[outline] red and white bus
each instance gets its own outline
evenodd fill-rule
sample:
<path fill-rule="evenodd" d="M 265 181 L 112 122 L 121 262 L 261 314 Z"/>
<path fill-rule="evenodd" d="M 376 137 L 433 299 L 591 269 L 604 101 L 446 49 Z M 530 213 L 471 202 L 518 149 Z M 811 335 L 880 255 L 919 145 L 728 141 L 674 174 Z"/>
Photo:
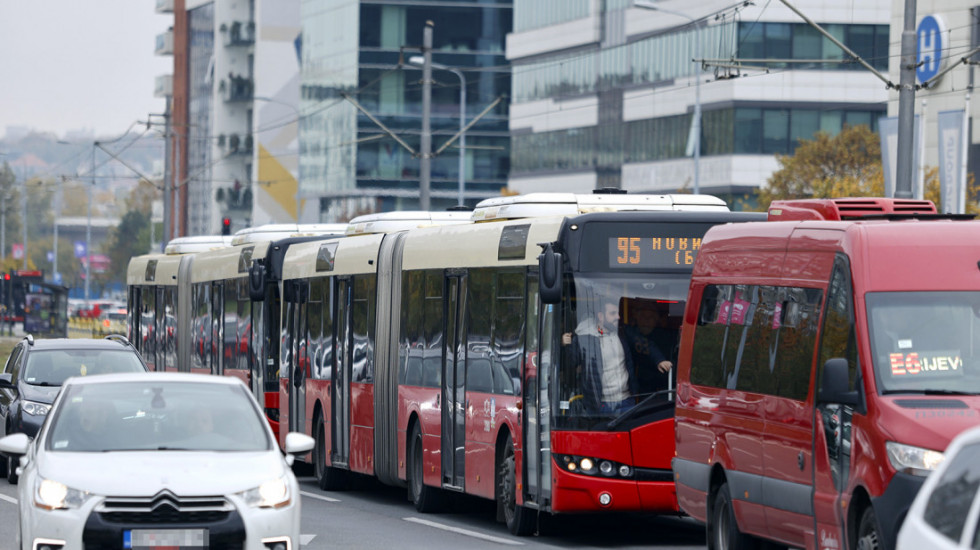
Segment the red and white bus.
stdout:
<path fill-rule="evenodd" d="M 531 194 L 483 201 L 471 217 L 475 223 L 417 228 L 406 231 L 351 234 L 344 238 L 296 244 L 287 251 L 282 266 L 284 352 L 280 372 L 280 419 L 290 430 L 310 434 L 318 441 L 310 460 L 322 489 L 342 489 L 351 472 L 371 475 L 388 484 L 405 485 L 419 511 L 437 510 L 448 492 L 459 492 L 497 500 L 499 516 L 514 534 L 528 534 L 535 527 L 535 512 L 643 511 L 677 513 L 671 461 L 673 454 L 673 403 L 669 389 L 633 393 L 628 411 L 603 412 L 592 407 L 583 389 L 589 377 L 573 361 L 561 335 L 595 320 L 600 300 L 611 299 L 625 324 L 633 322 L 634 310 L 646 305 L 660 309 L 667 357 L 673 356 L 693 262 L 703 234 L 714 224 L 763 219 L 763 214 L 733 213 L 715 197 L 697 196 Z"/>

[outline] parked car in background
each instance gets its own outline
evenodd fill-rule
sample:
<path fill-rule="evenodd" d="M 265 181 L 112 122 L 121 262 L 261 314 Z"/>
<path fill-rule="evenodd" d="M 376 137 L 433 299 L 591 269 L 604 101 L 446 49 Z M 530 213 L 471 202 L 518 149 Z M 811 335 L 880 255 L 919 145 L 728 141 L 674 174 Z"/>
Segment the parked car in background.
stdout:
<path fill-rule="evenodd" d="M 147 368 L 141 356 L 127 340 L 120 336 L 111 336 L 104 339 L 35 339 L 29 335 L 19 342 L 9 356 L 0 377 L 0 434 L 24 433 L 29 437 L 34 437 L 40 428 L 61 386 L 68 377 L 124 372 L 146 372 Z M 0 456 L 0 475 L 5 475 L 10 483 L 16 483 L 15 465 Z"/>
<path fill-rule="evenodd" d="M 924 549 L 939 550 L 964 548 L 968 549 L 977 548 L 980 541 L 980 504 L 978 500 L 980 485 L 980 426 L 964 431 L 953 440 L 945 453 L 945 460 L 927 479 L 917 495 L 899 532 L 897 550 L 915 550 Z"/>
<path fill-rule="evenodd" d="M 290 467 L 295 455 L 308 453 L 314 446 L 313 438 L 296 432 L 286 435 L 283 455 L 259 405 L 245 385 L 236 378 L 177 373 L 157 372 L 73 378 L 66 381 L 50 412 L 50 417 L 33 442 L 23 433 L 0 438 L 0 452 L 20 459 L 23 482 L 19 488 L 19 549 L 28 550 L 47 545 L 52 548 L 148 548 L 153 547 L 228 548 L 259 550 L 299 548 L 301 502 L 298 484 Z"/>

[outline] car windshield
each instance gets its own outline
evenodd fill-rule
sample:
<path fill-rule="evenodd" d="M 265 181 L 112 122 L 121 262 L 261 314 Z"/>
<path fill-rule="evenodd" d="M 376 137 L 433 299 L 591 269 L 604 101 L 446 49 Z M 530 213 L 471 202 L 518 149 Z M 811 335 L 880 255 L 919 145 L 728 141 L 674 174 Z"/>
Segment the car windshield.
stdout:
<path fill-rule="evenodd" d="M 675 365 L 680 324 L 687 295 L 688 280 L 686 276 L 645 274 L 638 278 L 616 278 L 575 275 L 573 288 L 566 292 L 560 330 L 561 338 L 556 384 L 552 388 L 557 406 L 556 427 L 568 429 L 604 429 L 614 427 L 607 424 L 640 403 L 651 404 L 656 401 L 669 405 L 671 396 L 667 391 L 672 376 L 657 367 L 665 360 Z"/>
<path fill-rule="evenodd" d="M 867 294 L 868 322 L 875 368 L 880 390 L 885 393 L 980 393 L 980 292 L 882 292 Z"/>
<path fill-rule="evenodd" d="M 235 385 L 149 380 L 145 382 L 121 382 L 69 385 L 51 417 L 45 449 L 56 452 L 157 451 L 239 451 L 243 452 L 264 451 L 272 448 L 272 443 L 257 407 L 245 388 Z"/>
<path fill-rule="evenodd" d="M 122 349 L 116 350 L 92 350 L 65 349 L 61 350 L 35 350 L 30 353 L 22 377 L 27 384 L 41 386 L 60 386 L 68 378 L 74 376 L 86 376 L 100 374 L 134 372 L 142 372 L 146 370 L 135 351 Z"/>

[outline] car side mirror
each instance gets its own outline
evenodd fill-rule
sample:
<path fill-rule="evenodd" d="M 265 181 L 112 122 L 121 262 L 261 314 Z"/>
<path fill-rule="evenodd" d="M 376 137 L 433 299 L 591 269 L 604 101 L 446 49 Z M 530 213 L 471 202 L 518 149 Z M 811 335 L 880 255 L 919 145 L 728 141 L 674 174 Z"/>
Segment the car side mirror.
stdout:
<path fill-rule="evenodd" d="M 831 358 L 826 361 L 823 368 L 817 399 L 818 403 L 830 403 L 857 407 L 859 403 L 859 394 L 857 390 L 848 390 L 848 361 L 843 358 Z"/>
<path fill-rule="evenodd" d="M 292 456 L 306 454 L 314 448 L 315 444 L 315 440 L 310 436 L 297 432 L 291 432 L 286 435 L 284 446 L 284 450 L 286 454 Z"/>
<path fill-rule="evenodd" d="M 0 388 L 16 390 L 16 387 L 12 383 L 12 374 L 8 373 L 2 373 L 0 376 Z"/>
<path fill-rule="evenodd" d="M 0 438 L 0 453 L 10 457 L 27 455 L 31 440 L 25 433 L 16 433 Z"/>

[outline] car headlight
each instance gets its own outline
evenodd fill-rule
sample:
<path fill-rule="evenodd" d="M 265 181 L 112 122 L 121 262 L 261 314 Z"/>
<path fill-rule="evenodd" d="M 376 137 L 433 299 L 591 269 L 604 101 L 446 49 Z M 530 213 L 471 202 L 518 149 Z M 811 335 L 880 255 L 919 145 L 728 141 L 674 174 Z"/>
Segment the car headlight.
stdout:
<path fill-rule="evenodd" d="M 919 476 L 926 476 L 940 465 L 944 459 L 944 454 L 941 452 L 902 444 L 890 441 L 886 441 L 886 448 L 889 460 L 893 468 L 897 471 Z"/>
<path fill-rule="evenodd" d="M 24 412 L 30 415 L 37 416 L 43 416 L 47 415 L 50 409 L 50 405 L 31 401 L 23 401 L 21 407 Z"/>
<path fill-rule="evenodd" d="M 264 482 L 259 487 L 239 493 L 247 505 L 251 507 L 272 508 L 277 508 L 289 505 L 291 498 L 287 479 L 284 475 L 283 477 Z"/>
<path fill-rule="evenodd" d="M 91 497 L 90 493 L 68 487 L 61 483 L 48 479 L 38 478 L 35 488 L 34 502 L 37 507 L 51 510 L 58 509 L 64 509 L 79 508 Z"/>

